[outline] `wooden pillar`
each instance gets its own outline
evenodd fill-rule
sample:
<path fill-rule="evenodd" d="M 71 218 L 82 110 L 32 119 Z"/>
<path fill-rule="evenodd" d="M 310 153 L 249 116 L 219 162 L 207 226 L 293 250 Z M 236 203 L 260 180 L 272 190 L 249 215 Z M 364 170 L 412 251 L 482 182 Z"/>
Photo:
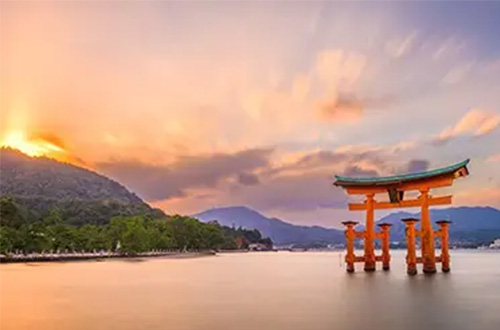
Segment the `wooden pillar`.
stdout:
<path fill-rule="evenodd" d="M 429 189 L 422 189 L 420 197 L 421 201 L 421 248 L 422 252 L 423 272 L 426 273 L 436 273 L 435 258 L 435 253 L 433 232 L 432 225 L 430 220 L 429 207 Z"/>
<path fill-rule="evenodd" d="M 367 211 L 366 224 L 364 246 L 364 257 L 365 259 L 364 270 L 368 272 L 375 271 L 376 267 L 376 260 L 374 246 L 375 233 L 374 212 L 374 194 L 366 194 L 366 203 Z"/>
<path fill-rule="evenodd" d="M 441 259 L 442 271 L 445 272 L 449 272 L 450 270 L 450 260 L 448 242 L 449 235 L 448 231 L 448 227 L 451 222 L 447 220 L 441 220 L 436 222 L 440 227 L 441 247 Z"/>
<path fill-rule="evenodd" d="M 381 236 L 382 258 L 383 270 L 389 270 L 390 268 L 390 234 L 389 230 L 392 225 L 388 223 L 382 223 L 377 225 L 382 229 Z"/>
<path fill-rule="evenodd" d="M 407 272 L 409 275 L 413 275 L 417 274 L 417 270 L 416 263 L 417 265 L 416 248 L 416 242 L 415 223 L 418 222 L 418 219 L 410 218 L 402 219 L 406 226 L 406 232 L 407 254 L 406 258 L 407 266 Z"/>
<path fill-rule="evenodd" d="M 357 225 L 357 222 L 351 221 L 346 221 L 341 223 L 345 226 L 346 226 L 345 234 L 346 242 L 346 255 L 345 259 L 346 265 L 346 270 L 349 274 L 350 273 L 354 272 L 354 264 L 355 260 L 354 249 L 354 243 L 355 235 L 354 226 Z"/>

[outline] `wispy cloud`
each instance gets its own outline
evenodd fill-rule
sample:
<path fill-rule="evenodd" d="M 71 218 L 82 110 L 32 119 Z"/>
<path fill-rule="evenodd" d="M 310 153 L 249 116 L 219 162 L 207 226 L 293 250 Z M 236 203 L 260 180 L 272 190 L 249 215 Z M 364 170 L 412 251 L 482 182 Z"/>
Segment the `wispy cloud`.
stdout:
<path fill-rule="evenodd" d="M 497 128 L 500 123 L 500 114 L 493 112 L 480 109 L 471 109 L 453 126 L 449 127 L 440 133 L 433 141 L 437 144 L 443 143 L 459 136 L 480 136 L 488 134 Z"/>
<path fill-rule="evenodd" d="M 362 74 L 367 64 L 367 58 L 362 54 L 356 52 L 348 51 L 341 49 L 324 50 L 317 55 L 316 66 L 316 71 L 319 78 L 326 86 L 328 92 L 338 92 L 339 87 L 349 89 L 356 83 Z"/>
<path fill-rule="evenodd" d="M 391 56 L 395 58 L 400 58 L 405 56 L 409 54 L 415 46 L 416 42 L 417 35 L 419 34 L 415 31 L 403 37 L 397 38 L 392 39 L 387 42 L 385 48 L 387 53 Z"/>

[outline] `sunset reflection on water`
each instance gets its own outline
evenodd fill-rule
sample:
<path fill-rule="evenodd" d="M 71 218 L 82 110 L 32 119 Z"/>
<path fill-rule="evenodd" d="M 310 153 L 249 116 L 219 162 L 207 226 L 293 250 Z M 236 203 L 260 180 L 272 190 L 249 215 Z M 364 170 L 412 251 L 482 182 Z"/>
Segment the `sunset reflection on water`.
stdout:
<path fill-rule="evenodd" d="M 35 329 L 40 330 L 59 329 L 326 329 L 495 329 L 500 323 L 498 308 L 500 301 L 500 253 L 452 251 L 452 272 L 448 274 L 438 273 L 433 276 L 408 277 L 404 270 L 404 251 L 394 251 L 393 256 L 393 269 L 389 272 L 378 272 L 367 274 L 360 270 L 349 276 L 339 264 L 339 252 L 271 253 L 240 253 L 190 259 L 152 259 L 141 262 L 118 261 L 1 265 L 1 329 Z"/>

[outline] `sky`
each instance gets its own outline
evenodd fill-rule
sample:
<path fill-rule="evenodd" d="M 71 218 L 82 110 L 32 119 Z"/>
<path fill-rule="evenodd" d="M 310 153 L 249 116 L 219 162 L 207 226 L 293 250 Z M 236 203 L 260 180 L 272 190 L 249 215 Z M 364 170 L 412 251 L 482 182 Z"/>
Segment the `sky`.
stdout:
<path fill-rule="evenodd" d="M 453 205 L 500 206 L 500 2 L 344 2 L 274 1 L 262 2 L 70 1 L 0 2 L 0 143 L 36 156 L 45 155 L 96 171 L 117 180 L 151 204 L 171 214 L 192 214 L 214 207 L 244 205 L 296 224 L 336 227 L 344 220 L 361 220 L 364 214 L 346 211 L 349 198 L 341 189 L 332 186 L 334 174 L 357 176 L 381 176 L 420 171 L 445 166 L 470 158 L 471 175 L 434 194 L 453 193 Z"/>

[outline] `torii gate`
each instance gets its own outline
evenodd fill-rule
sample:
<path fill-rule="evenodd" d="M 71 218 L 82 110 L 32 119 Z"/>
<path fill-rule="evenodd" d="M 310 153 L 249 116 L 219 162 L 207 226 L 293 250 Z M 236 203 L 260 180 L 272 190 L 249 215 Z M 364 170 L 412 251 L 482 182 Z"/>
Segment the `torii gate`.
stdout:
<path fill-rule="evenodd" d="M 335 175 L 336 180 L 333 185 L 344 188 L 349 195 L 366 195 L 365 203 L 349 203 L 349 211 L 366 211 L 366 219 L 365 230 L 361 232 L 355 231 L 354 227 L 358 222 L 348 221 L 342 223 L 347 227 L 345 232 L 347 244 L 346 264 L 348 272 L 354 272 L 354 262 L 364 262 L 364 271 L 374 271 L 376 267 L 376 261 L 383 261 L 383 270 L 388 270 L 390 266 L 389 243 L 389 230 L 390 224 L 379 224 L 382 231 L 376 234 L 374 226 L 374 211 L 381 209 L 412 207 L 421 207 L 421 223 L 420 230 L 415 230 L 414 225 L 419 219 L 402 219 L 406 224 L 407 249 L 407 274 L 416 274 L 416 263 L 423 263 L 423 273 L 436 273 L 435 262 L 441 262 L 443 272 L 449 271 L 448 237 L 448 227 L 449 221 L 442 220 L 437 222 L 442 229 L 433 232 L 429 211 L 429 206 L 451 204 L 452 196 L 446 196 L 434 197 L 429 194 L 430 189 L 451 186 L 454 179 L 469 175 L 467 167 L 469 159 L 462 162 L 450 166 L 429 171 L 395 176 L 364 178 L 339 176 Z M 354 241 L 355 237 L 364 239 L 364 256 L 354 256 Z M 421 192 L 417 199 L 404 200 L 404 192 L 413 190 Z M 374 239 L 382 239 L 382 256 L 375 256 Z M 441 256 L 435 257 L 434 236 L 441 238 Z M 389 193 L 389 202 L 377 202 L 373 196 L 380 193 Z M 416 237 L 420 237 L 422 257 L 416 257 L 415 246 Z"/>

